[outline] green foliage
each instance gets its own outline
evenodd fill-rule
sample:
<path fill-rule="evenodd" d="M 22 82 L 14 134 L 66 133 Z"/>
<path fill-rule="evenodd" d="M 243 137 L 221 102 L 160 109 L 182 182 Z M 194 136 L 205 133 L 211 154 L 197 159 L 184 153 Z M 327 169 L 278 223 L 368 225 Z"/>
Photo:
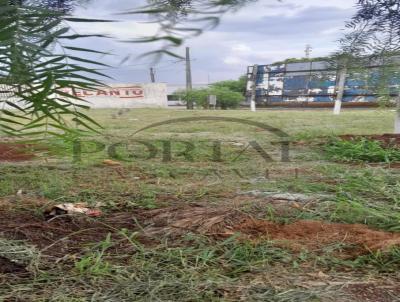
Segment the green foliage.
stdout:
<path fill-rule="evenodd" d="M 195 102 L 198 107 L 208 108 L 207 97 L 210 95 L 217 95 L 217 107 L 220 107 L 222 109 L 237 108 L 244 99 L 243 95 L 241 93 L 233 91 L 225 87 L 211 87 L 209 88 L 205 88 L 195 89 L 187 93 L 186 91 L 182 90 L 176 92 L 175 95 L 185 101 L 189 99 Z"/>
<path fill-rule="evenodd" d="M 74 53 L 92 53 L 93 50 L 81 48 L 69 48 L 68 54 L 61 43 L 62 39 L 75 39 L 83 36 L 77 35 L 69 35 L 69 26 L 63 21 L 78 22 L 85 22 L 90 20 L 64 17 L 63 13 L 41 7 L 12 4 L 6 0 L 0 0 L 0 93 L 0 131 L 9 135 L 20 134 L 40 135 L 46 132 L 55 135 L 62 133 L 80 133 L 76 130 L 72 130 L 75 125 L 87 130 L 95 130 L 99 125 L 81 111 L 89 108 L 83 99 L 66 93 L 64 89 L 93 89 L 103 84 L 92 77 L 95 75 L 105 76 L 93 68 L 80 66 L 82 64 L 94 66 L 106 66 L 99 62 L 87 59 Z"/>
<path fill-rule="evenodd" d="M 300 63 L 311 62 L 322 61 L 326 61 L 330 58 L 326 57 L 315 57 L 313 58 L 289 58 L 283 61 L 274 62 L 274 63 L 270 65 L 279 65 L 293 63 Z"/>
<path fill-rule="evenodd" d="M 378 142 L 365 139 L 361 139 L 356 141 L 336 140 L 332 141 L 325 147 L 325 151 L 327 155 L 330 159 L 342 161 L 367 162 L 387 162 L 400 161 L 400 150 L 396 148 L 390 147 L 385 148 Z"/>
<path fill-rule="evenodd" d="M 40 6 L 49 8 L 65 12 L 71 12 L 76 4 L 78 3 L 76 2 L 86 2 L 91 0 L 17 0 L 23 5 L 30 5 L 34 3 L 36 6 Z M 14 2 L 18 2 L 16 1 L 14 0 Z"/>
<path fill-rule="evenodd" d="M 386 252 L 379 251 L 359 257 L 353 261 L 352 265 L 356 268 L 358 267 L 361 268 L 369 266 L 369 267 L 373 267 L 377 268 L 381 272 L 396 272 L 400 265 L 400 249 L 395 247 Z"/>
<path fill-rule="evenodd" d="M 397 210 L 397 206 L 390 206 L 387 204 L 369 204 L 364 201 L 366 200 L 358 200 L 346 194 L 337 197 L 334 210 L 330 215 L 329 219 L 334 222 L 349 223 L 357 223 L 364 224 L 386 230 L 396 232 L 400 232 L 400 216 Z"/>
<path fill-rule="evenodd" d="M 100 275 L 106 275 L 111 273 L 110 266 L 108 262 L 103 259 L 106 251 L 113 245 L 111 239 L 111 234 L 108 234 L 105 240 L 100 242 L 97 246 L 98 246 L 98 250 L 87 255 L 81 258 L 79 261 L 75 262 L 75 267 L 81 274 Z"/>
<path fill-rule="evenodd" d="M 226 88 L 232 91 L 240 93 L 243 95 L 246 93 L 247 79 L 246 75 L 242 75 L 238 80 L 229 80 L 217 82 L 210 85 L 210 87 L 215 88 Z"/>
<path fill-rule="evenodd" d="M 379 57 L 384 56 L 389 52 L 396 52 L 400 51 L 400 37 L 398 29 L 400 22 L 400 18 L 399 1 L 366 0 L 357 0 L 357 10 L 355 15 L 345 26 L 352 30 L 346 33 L 340 42 L 344 53 L 349 53 L 358 55 L 368 55 L 371 57 Z"/>

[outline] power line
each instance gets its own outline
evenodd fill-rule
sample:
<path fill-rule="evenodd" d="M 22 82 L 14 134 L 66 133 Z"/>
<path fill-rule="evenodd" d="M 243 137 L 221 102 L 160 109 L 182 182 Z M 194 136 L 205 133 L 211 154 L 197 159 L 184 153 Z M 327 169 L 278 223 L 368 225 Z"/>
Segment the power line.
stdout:
<path fill-rule="evenodd" d="M 177 64 L 178 63 L 185 61 L 183 60 L 177 60 L 179 61 L 175 61 L 172 63 L 161 66 L 154 66 L 158 69 L 156 70 L 164 69 L 164 68 L 172 66 Z"/>

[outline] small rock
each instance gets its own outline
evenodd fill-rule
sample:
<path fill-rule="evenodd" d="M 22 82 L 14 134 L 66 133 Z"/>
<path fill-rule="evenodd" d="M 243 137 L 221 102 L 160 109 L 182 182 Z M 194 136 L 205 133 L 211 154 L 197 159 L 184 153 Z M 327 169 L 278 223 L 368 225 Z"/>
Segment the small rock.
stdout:
<path fill-rule="evenodd" d="M 123 165 L 119 162 L 113 160 L 107 159 L 108 160 L 103 160 L 103 164 L 105 165 L 112 166 L 119 166 Z"/>
<path fill-rule="evenodd" d="M 276 200 L 292 202 L 303 203 L 307 203 L 314 200 L 326 199 L 326 198 L 330 196 L 324 195 L 308 195 L 297 193 L 288 193 L 274 192 L 255 190 L 251 190 L 253 191 L 249 191 L 241 193 L 243 195 L 250 195 L 256 197 L 265 197 L 269 199 Z"/>
<path fill-rule="evenodd" d="M 317 272 L 319 273 L 312 273 L 306 274 L 312 277 L 318 278 L 321 279 L 329 279 L 330 277 L 330 276 L 321 271 Z"/>

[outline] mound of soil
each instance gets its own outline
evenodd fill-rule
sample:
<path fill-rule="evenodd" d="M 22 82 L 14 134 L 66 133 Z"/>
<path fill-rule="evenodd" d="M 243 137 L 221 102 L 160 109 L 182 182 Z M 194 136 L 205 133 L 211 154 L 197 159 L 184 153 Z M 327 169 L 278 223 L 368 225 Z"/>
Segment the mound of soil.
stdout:
<path fill-rule="evenodd" d="M 364 225 L 356 224 L 338 224 L 307 220 L 301 220 L 294 223 L 285 225 L 263 220 L 255 219 L 241 212 L 227 208 L 214 208 L 198 206 L 190 206 L 179 208 L 169 208 L 150 211 L 144 214 L 149 225 L 145 228 L 145 232 L 148 236 L 165 235 L 180 236 L 188 232 L 192 232 L 215 237 L 227 237 L 239 232 L 244 239 L 259 240 L 273 240 L 279 245 L 297 251 L 304 249 L 319 251 L 328 245 L 339 244 L 345 244 L 351 246 L 350 255 L 359 255 L 379 250 L 387 250 L 394 246 L 400 245 L 400 234 L 373 230 Z"/>
<path fill-rule="evenodd" d="M 382 135 L 346 135 L 338 136 L 343 140 L 354 141 L 362 139 L 372 140 L 380 142 L 380 144 L 384 147 L 393 147 L 400 148 L 400 134 L 384 134 Z"/>
<path fill-rule="evenodd" d="M 27 144 L 9 143 L 0 143 L 0 162 L 4 161 L 13 162 L 25 161 L 33 159 L 36 156 L 31 152 L 32 146 Z"/>
<path fill-rule="evenodd" d="M 340 243 L 355 246 L 351 251 L 355 254 L 364 254 L 372 251 L 383 250 L 387 250 L 394 246 L 400 245 L 400 234 L 397 234 L 373 230 L 364 225 L 358 224 L 350 224 L 326 223 L 321 221 L 301 220 L 295 222 L 291 224 L 284 225 L 266 221 L 249 219 L 235 227 L 236 230 L 247 235 L 251 238 L 267 238 L 279 242 L 279 244 L 295 250 L 300 250 L 305 247 L 309 250 L 319 250 L 329 245 Z"/>

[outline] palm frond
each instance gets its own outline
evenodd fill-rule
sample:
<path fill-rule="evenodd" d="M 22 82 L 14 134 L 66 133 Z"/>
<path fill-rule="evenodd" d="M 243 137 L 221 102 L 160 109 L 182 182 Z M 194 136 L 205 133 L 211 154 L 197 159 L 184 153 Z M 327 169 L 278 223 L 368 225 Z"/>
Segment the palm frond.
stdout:
<path fill-rule="evenodd" d="M 66 53 L 60 39 L 70 36 L 70 29 L 65 20 L 72 22 L 98 22 L 103 20 L 87 20 L 71 18 L 58 10 L 47 9 L 42 6 L 25 5 L 7 0 L 0 0 L 0 131 L 10 135 L 33 134 L 30 130 L 35 129 L 35 134 L 51 133 L 66 132 L 74 132 L 77 125 L 91 131 L 95 131 L 100 126 L 80 110 L 89 108 L 84 104 L 84 100 L 60 91 L 62 88 L 77 89 L 94 89 L 104 84 L 100 81 L 86 75 L 105 76 L 92 67 L 96 65 L 105 66 L 106 65 L 79 55 L 83 53 L 104 53 L 94 50 L 67 46 L 65 49 L 74 52 L 74 56 Z M 85 37 L 73 33 L 73 39 Z"/>

